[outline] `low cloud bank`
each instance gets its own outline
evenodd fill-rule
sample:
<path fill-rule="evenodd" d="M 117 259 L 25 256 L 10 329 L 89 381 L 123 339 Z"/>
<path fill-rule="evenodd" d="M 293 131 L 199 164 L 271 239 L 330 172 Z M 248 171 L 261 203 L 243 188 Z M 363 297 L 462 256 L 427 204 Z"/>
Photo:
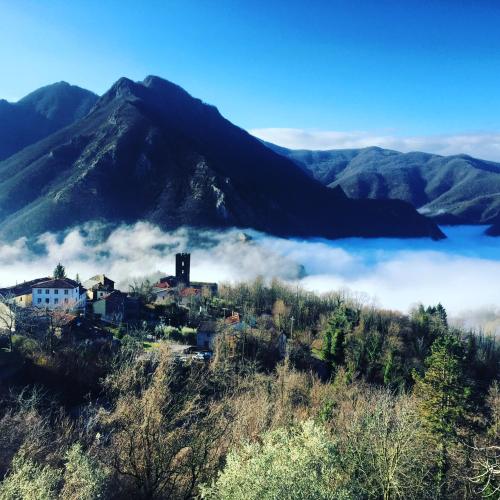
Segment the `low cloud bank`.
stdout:
<path fill-rule="evenodd" d="M 370 146 L 378 146 L 403 152 L 420 151 L 442 155 L 466 154 L 479 158 L 494 161 L 500 161 L 500 133 L 467 133 L 451 135 L 416 136 L 401 136 L 386 134 L 378 134 L 360 131 L 345 132 L 339 131 L 322 131 L 286 128 L 264 128 L 251 130 L 250 133 L 259 138 L 278 145 L 292 149 L 306 149 L 317 150 L 340 149 L 362 148 Z"/>
<path fill-rule="evenodd" d="M 88 224 L 62 235 L 46 234 L 39 238 L 34 246 L 25 239 L 0 246 L 0 286 L 6 286 L 49 274 L 59 261 L 65 265 L 69 276 L 73 277 L 78 273 L 83 280 L 97 273 L 104 272 L 124 287 L 135 279 L 174 273 L 174 253 L 188 250 L 192 255 L 191 275 L 194 280 L 236 282 L 262 276 L 269 278 L 276 277 L 318 292 L 347 289 L 382 307 L 406 311 L 416 303 L 433 304 L 441 302 L 453 316 L 467 326 L 498 330 L 500 322 L 500 240 L 484 236 L 482 227 L 466 227 L 444 228 L 450 238 L 438 242 L 422 239 L 407 240 L 387 239 L 304 240 L 277 238 L 250 230 L 202 231 L 184 228 L 167 233 L 148 223 L 141 222 L 134 225 L 115 228 L 100 242 L 103 226 L 96 224 Z"/>

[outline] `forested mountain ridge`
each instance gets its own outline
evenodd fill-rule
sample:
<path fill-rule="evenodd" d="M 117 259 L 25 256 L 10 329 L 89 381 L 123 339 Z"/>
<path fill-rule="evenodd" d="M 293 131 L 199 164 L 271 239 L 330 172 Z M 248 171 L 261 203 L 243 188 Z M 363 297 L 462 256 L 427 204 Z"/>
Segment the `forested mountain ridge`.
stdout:
<path fill-rule="evenodd" d="M 316 179 L 330 187 L 341 186 L 348 196 L 359 199 L 402 199 L 412 204 L 422 213 L 432 218 L 438 223 L 459 224 L 491 224 L 500 212 L 500 163 L 477 159 L 466 155 L 443 156 L 419 152 L 402 153 L 377 147 L 357 149 L 314 151 L 310 150 L 293 150 L 266 143 L 271 149 L 291 159 Z"/>
<path fill-rule="evenodd" d="M 98 96 L 89 91 L 65 82 L 59 82 L 38 89 L 16 102 L 12 103 L 0 99 L 0 160 L 4 159 L 58 130 L 85 116 L 90 110 L 97 100 Z"/>
<path fill-rule="evenodd" d="M 0 235 L 9 238 L 62 230 L 77 224 L 96 219 L 114 223 L 147 220 L 167 230 L 184 225 L 198 227 L 249 227 L 279 235 L 338 237 L 351 236 L 442 237 L 440 230 L 430 221 L 416 212 L 409 204 L 400 201 L 350 200 L 339 190 L 329 190 L 306 174 L 292 162 L 271 151 L 259 141 L 221 116 L 217 109 L 191 96 L 179 86 L 151 75 L 140 83 L 122 77 L 96 103 L 87 115 L 44 139 L 22 150 L 0 163 Z"/>

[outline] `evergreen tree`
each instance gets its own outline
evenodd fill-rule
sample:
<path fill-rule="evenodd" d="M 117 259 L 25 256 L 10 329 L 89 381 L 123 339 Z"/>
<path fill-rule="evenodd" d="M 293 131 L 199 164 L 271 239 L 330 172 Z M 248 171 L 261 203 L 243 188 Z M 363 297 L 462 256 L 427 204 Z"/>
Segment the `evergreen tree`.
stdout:
<path fill-rule="evenodd" d="M 339 366 L 343 365 L 345 360 L 346 336 L 350 326 L 350 323 L 345 306 L 340 306 L 332 315 L 328 321 L 328 325 L 323 335 L 323 343 L 322 352 L 323 358 L 331 367 L 334 371 Z"/>
<path fill-rule="evenodd" d="M 383 369 L 384 383 L 385 385 L 389 385 L 393 382 L 394 374 L 395 370 L 394 355 L 393 351 L 391 350 L 388 355 Z"/>
<path fill-rule="evenodd" d="M 447 314 L 445 309 L 440 302 L 436 307 L 436 313 L 438 317 L 442 323 L 443 326 L 447 328 L 448 327 Z"/>
<path fill-rule="evenodd" d="M 66 278 L 66 276 L 65 267 L 59 262 L 55 268 L 53 273 L 54 279 L 61 279 Z"/>
<path fill-rule="evenodd" d="M 332 361 L 331 351 L 332 335 L 330 327 L 328 326 L 326 330 L 324 331 L 323 335 L 322 352 L 321 350 L 322 355 L 322 359 L 330 365 Z"/>
<path fill-rule="evenodd" d="M 426 360 L 427 369 L 422 377 L 415 373 L 414 376 L 416 380 L 414 391 L 419 401 L 420 415 L 429 431 L 435 438 L 440 455 L 437 466 L 437 499 L 445 496 L 444 486 L 448 467 L 448 449 L 450 444 L 455 438 L 458 426 L 465 414 L 469 390 L 464 379 L 463 372 L 464 349 L 461 341 L 455 336 L 447 334 L 436 339 L 431 348 L 431 354 Z"/>

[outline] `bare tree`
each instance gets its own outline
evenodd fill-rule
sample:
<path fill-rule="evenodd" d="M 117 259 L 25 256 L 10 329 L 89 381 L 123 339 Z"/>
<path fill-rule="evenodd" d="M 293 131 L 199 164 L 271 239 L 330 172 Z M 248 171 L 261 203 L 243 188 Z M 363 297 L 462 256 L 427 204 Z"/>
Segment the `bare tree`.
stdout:
<path fill-rule="evenodd" d="M 500 446 L 493 445 L 484 447 L 476 446 L 473 447 L 473 457 L 471 461 L 474 468 L 475 472 L 469 479 L 475 487 L 477 493 L 483 498 L 499 498 L 500 494 Z"/>
<path fill-rule="evenodd" d="M 12 353 L 13 348 L 12 337 L 16 327 L 16 323 L 20 314 L 21 306 L 18 305 L 13 295 L 0 295 L 0 329 L 1 333 L 8 336 L 9 342 L 9 348 Z"/>
<path fill-rule="evenodd" d="M 208 471 L 213 471 L 218 462 L 227 420 L 225 416 L 223 404 L 204 400 L 200 394 L 205 380 L 202 372 L 194 372 L 183 377 L 176 369 L 167 350 L 159 349 L 157 363 L 151 374 L 140 364 L 146 362 L 141 357 L 120 369 L 107 379 L 107 388 L 119 394 L 112 411 L 101 413 L 101 422 L 109 434 L 109 444 L 104 453 L 104 460 L 118 475 L 132 482 L 138 498 L 191 498 L 197 485 L 208 477 Z"/>

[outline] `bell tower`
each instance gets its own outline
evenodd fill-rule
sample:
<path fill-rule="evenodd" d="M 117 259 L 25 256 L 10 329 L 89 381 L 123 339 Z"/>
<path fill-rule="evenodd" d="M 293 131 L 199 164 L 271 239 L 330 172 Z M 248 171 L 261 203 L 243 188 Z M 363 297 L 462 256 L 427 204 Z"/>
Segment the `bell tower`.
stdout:
<path fill-rule="evenodd" d="M 188 286 L 190 282 L 190 253 L 176 253 L 176 277 L 179 283 L 183 283 L 184 285 Z"/>

